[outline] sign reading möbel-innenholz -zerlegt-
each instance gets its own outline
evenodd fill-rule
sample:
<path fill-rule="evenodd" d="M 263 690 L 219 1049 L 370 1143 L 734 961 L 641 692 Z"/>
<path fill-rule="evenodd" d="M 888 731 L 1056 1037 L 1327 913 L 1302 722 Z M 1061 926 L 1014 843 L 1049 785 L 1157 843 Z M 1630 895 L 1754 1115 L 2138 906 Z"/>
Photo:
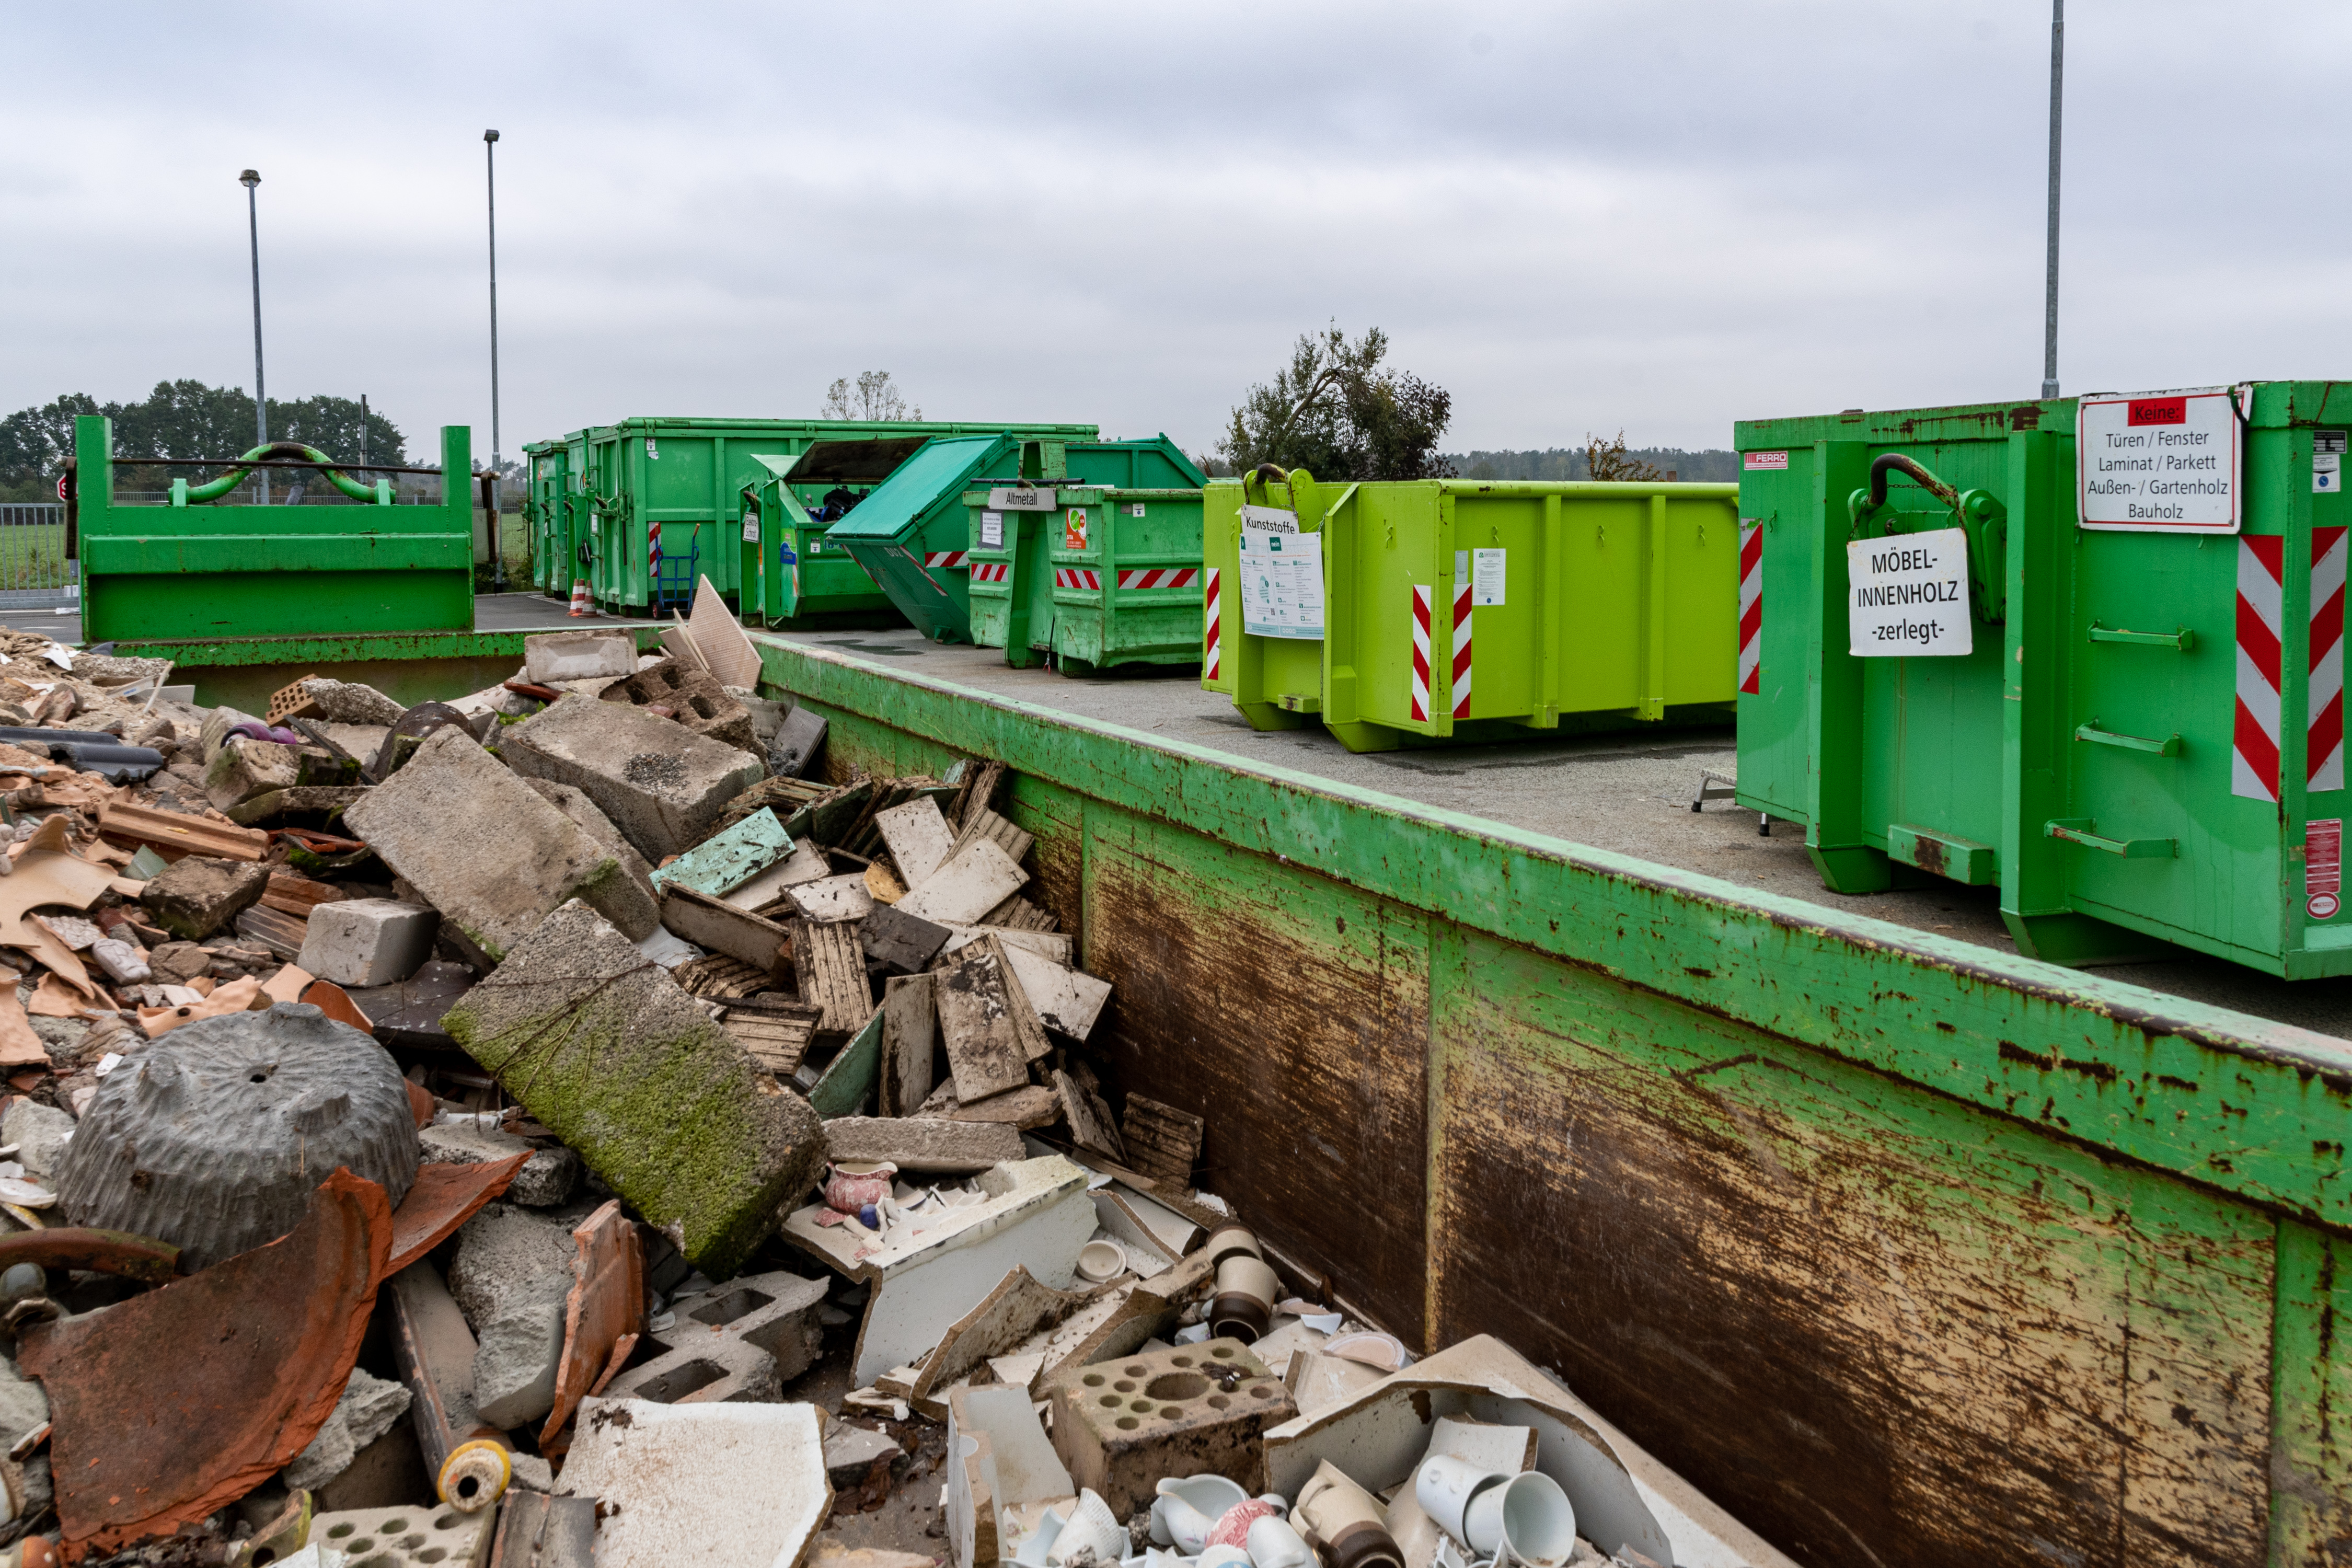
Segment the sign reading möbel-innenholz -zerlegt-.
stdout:
<path fill-rule="evenodd" d="M 1848 558 L 1850 653 L 1855 657 L 1962 656 L 1972 651 L 1966 532 L 1959 527 L 1851 542 L 1846 547 Z"/>
<path fill-rule="evenodd" d="M 2105 395 L 2079 399 L 2076 426 L 2079 521 L 2084 530 L 2230 534 L 2240 530 L 2242 425 L 2236 388 L 2210 387 L 2157 393 Z"/>

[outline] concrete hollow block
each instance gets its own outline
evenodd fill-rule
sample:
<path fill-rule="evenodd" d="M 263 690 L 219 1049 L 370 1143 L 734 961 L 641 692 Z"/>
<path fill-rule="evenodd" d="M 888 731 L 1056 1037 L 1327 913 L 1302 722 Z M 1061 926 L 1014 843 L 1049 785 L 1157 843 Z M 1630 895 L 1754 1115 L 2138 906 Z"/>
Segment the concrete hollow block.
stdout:
<path fill-rule="evenodd" d="M 733 799 L 765 776 L 760 759 L 625 701 L 607 702 L 574 692 L 502 735 L 502 755 L 517 773 L 572 784 L 583 791 L 649 861 L 655 862 L 694 847 Z"/>
<path fill-rule="evenodd" d="M 781 1272 L 740 1277 L 695 1296 L 682 1296 L 671 1301 L 672 1327 L 646 1336 L 661 1350 L 656 1356 L 624 1370 L 605 1390 L 607 1395 L 670 1404 L 711 1401 L 764 1402 L 780 1397 L 782 1386 L 804 1373 L 821 1353 L 822 1325 L 817 1315 L 826 1295 L 826 1283 Z"/>
<path fill-rule="evenodd" d="M 406 979 L 431 956 L 440 917 L 431 907 L 384 899 L 358 899 L 326 902 L 314 908 L 308 920 L 303 945 L 296 962 L 307 973 L 340 985 L 369 987 L 394 984 Z"/>
<path fill-rule="evenodd" d="M 1148 1504 L 1160 1478 L 1210 1474 L 1226 1477 L 1253 1496 L 1266 1490 L 1261 1434 L 1297 1414 L 1287 1390 L 1245 1346 L 1233 1340 L 1214 1340 L 1066 1370 L 1048 1382 L 1054 1447 L 1077 1486 L 1097 1490 L 1121 1518 Z"/>
<path fill-rule="evenodd" d="M 635 670 L 637 655 L 634 635 L 625 629 L 580 629 L 525 637 L 525 678 L 539 685 L 558 681 L 627 676 Z"/>

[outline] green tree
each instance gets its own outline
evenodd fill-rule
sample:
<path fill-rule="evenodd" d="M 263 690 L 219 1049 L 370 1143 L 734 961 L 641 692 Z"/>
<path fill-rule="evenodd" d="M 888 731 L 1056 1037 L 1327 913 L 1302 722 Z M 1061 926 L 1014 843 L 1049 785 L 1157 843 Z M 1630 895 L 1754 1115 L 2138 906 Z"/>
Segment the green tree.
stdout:
<path fill-rule="evenodd" d="M 1305 468 L 1320 479 L 1387 479 L 1450 477 L 1454 469 L 1435 449 L 1450 417 L 1450 394 L 1415 376 L 1382 367 L 1389 342 L 1380 328 L 1369 329 L 1351 343 L 1335 321 L 1318 333 L 1301 334 L 1290 362 L 1269 383 L 1251 385 L 1218 447 L 1217 458 L 1242 471 L 1268 461 L 1285 468 Z"/>
<path fill-rule="evenodd" d="M 919 406 L 909 407 L 887 370 L 861 372 L 853 384 L 847 377 L 839 378 L 830 385 L 820 417 L 833 419 L 876 421 L 920 421 L 923 416 Z"/>
<path fill-rule="evenodd" d="M 73 420 L 79 415 L 103 415 L 114 421 L 114 451 L 122 458 L 218 459 L 240 456 L 255 444 L 254 405 L 249 395 L 236 387 L 211 387 L 194 378 L 161 382 L 139 403 L 100 403 L 85 394 L 71 394 L 0 418 L 0 484 L 19 491 L 52 485 L 73 449 Z M 318 395 L 293 401 L 270 400 L 268 406 L 271 439 L 299 441 L 342 460 L 403 465 L 407 461 L 404 434 L 387 416 L 371 410 L 363 418 L 357 399 Z"/>
<path fill-rule="evenodd" d="M 1588 433 L 1586 447 L 1586 469 L 1591 479 L 1596 481 L 1650 481 L 1665 479 L 1665 470 L 1628 452 L 1622 429 L 1612 439 L 1595 437 Z"/>

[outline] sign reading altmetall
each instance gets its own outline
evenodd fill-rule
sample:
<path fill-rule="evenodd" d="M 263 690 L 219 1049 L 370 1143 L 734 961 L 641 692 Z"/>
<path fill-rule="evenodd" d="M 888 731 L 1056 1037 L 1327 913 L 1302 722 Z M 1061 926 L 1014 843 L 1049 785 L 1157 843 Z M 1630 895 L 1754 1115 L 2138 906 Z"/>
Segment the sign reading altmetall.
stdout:
<path fill-rule="evenodd" d="M 1864 658 L 1963 656 L 1972 652 L 1966 531 L 1955 528 L 1854 541 L 1847 545 L 1848 559 L 1850 654 Z"/>
<path fill-rule="evenodd" d="M 2239 531 L 2242 431 L 2237 387 L 2208 387 L 2165 392 L 2084 396 L 2079 403 L 2076 425 L 2080 527 L 2089 530 L 2231 534 Z"/>
<path fill-rule="evenodd" d="M 1056 493 L 1054 489 L 1031 487 L 998 487 L 990 489 L 988 509 L 1002 512 L 1007 510 L 1048 511 L 1057 508 Z"/>

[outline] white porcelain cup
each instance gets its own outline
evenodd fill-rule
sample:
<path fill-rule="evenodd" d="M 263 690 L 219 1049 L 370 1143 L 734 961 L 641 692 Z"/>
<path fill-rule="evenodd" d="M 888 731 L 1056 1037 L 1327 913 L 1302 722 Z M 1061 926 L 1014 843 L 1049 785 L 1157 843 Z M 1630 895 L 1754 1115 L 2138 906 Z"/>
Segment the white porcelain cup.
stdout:
<path fill-rule="evenodd" d="M 1103 1498 L 1090 1489 L 1082 1489 L 1076 1505 L 1051 1547 L 1048 1556 L 1049 1564 L 1067 1563 L 1084 1549 L 1091 1549 L 1097 1563 L 1113 1563 L 1126 1557 L 1129 1545 L 1128 1534 Z"/>
<path fill-rule="evenodd" d="M 1249 1494 L 1239 1484 L 1221 1476 L 1205 1475 L 1177 1479 L 1164 1479 L 1158 1482 L 1150 1514 L 1151 1537 L 1157 1544 L 1174 1547 L 1187 1557 L 1200 1555 L 1217 1520 L 1234 1506 L 1247 1500 Z"/>
<path fill-rule="evenodd" d="M 1538 1470 L 1510 1477 L 1502 1488 L 1490 1489 L 1499 1495 L 1500 1533 L 1494 1551 L 1498 1565 L 1519 1564 L 1523 1568 L 1562 1568 L 1573 1553 L 1576 1539 L 1576 1515 L 1571 1502 L 1557 1482 Z M 1472 1503 L 1475 1510 L 1484 1495 Z"/>
<path fill-rule="evenodd" d="M 1414 1495 L 1419 1505 L 1445 1533 L 1457 1541 L 1473 1546 L 1475 1554 L 1485 1556 L 1487 1552 L 1477 1552 L 1467 1531 L 1466 1516 L 1475 1496 L 1498 1487 L 1508 1478 L 1450 1455 L 1439 1455 L 1425 1458 L 1414 1476 Z"/>
<path fill-rule="evenodd" d="M 1313 1568 L 1317 1558 L 1297 1531 L 1284 1519 L 1269 1516 L 1259 1518 L 1250 1525 L 1246 1539 L 1247 1554 L 1255 1568 Z"/>

